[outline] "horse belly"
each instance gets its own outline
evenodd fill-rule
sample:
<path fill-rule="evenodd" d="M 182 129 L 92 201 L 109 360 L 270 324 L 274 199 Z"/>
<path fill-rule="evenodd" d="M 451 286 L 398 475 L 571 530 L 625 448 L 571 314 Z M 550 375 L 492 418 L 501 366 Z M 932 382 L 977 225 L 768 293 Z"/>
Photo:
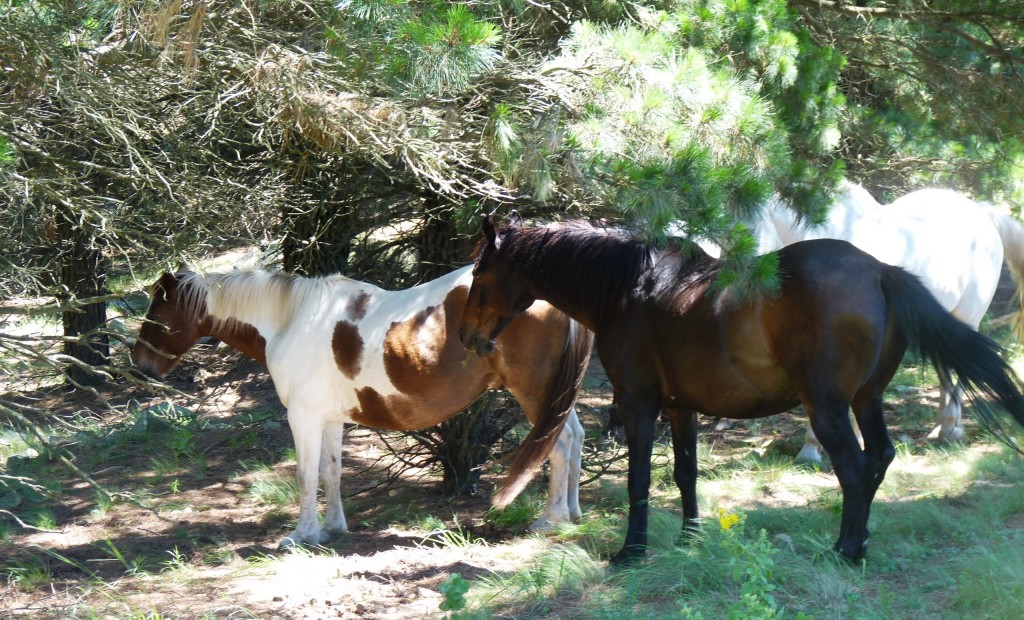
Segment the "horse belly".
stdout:
<path fill-rule="evenodd" d="M 800 403 L 793 385 L 783 370 L 776 363 L 753 366 L 747 364 L 725 363 L 709 364 L 679 374 L 667 393 L 673 396 L 672 400 L 706 415 L 739 419 L 763 417 L 785 411 Z"/>
<path fill-rule="evenodd" d="M 694 409 L 703 414 L 731 418 L 755 418 L 785 411 L 798 401 L 792 382 L 769 348 L 767 340 L 754 313 L 739 317 L 723 329 L 705 326 L 689 331 L 673 349 L 687 351 L 687 355 L 667 357 L 663 367 L 663 393 L 669 395 L 670 399 Z"/>

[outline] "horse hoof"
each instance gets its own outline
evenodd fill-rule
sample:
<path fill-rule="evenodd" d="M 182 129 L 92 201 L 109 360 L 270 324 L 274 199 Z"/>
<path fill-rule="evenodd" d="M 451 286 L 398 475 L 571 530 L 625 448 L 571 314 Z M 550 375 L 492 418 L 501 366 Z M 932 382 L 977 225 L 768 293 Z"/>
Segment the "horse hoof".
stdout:
<path fill-rule="evenodd" d="M 946 442 L 958 442 L 963 440 L 964 436 L 964 430 L 962 426 L 958 426 L 948 429 L 941 427 L 938 433 L 938 440 Z"/>
<path fill-rule="evenodd" d="M 300 546 L 301 544 L 290 536 L 286 537 L 279 542 L 278 548 L 281 550 L 285 550 Z"/>
<path fill-rule="evenodd" d="M 539 533 L 552 532 L 555 528 L 555 523 L 554 523 L 546 517 L 540 517 L 528 527 L 529 531 Z"/>
<path fill-rule="evenodd" d="M 628 567 L 635 564 L 644 558 L 646 554 L 645 550 L 632 547 L 625 547 L 610 559 L 609 565 L 619 567 Z"/>
<path fill-rule="evenodd" d="M 314 537 L 300 537 L 293 534 L 281 540 L 278 546 L 281 550 L 291 549 L 301 547 L 307 545 L 321 545 L 326 543 L 331 539 L 331 535 L 326 531 L 320 530 Z"/>
<path fill-rule="evenodd" d="M 699 526 L 695 524 L 688 524 L 683 526 L 682 530 L 679 537 L 679 544 L 686 547 L 693 545 L 699 541 L 701 532 Z"/>
<path fill-rule="evenodd" d="M 834 548 L 835 552 L 839 554 L 848 564 L 855 566 L 859 566 L 863 561 L 865 557 L 867 548 L 867 542 L 865 541 L 852 550 L 842 547 L 837 544 Z"/>
<path fill-rule="evenodd" d="M 800 463 L 817 464 L 821 464 L 823 460 L 822 454 L 818 449 L 805 445 L 796 456 L 795 460 Z"/>

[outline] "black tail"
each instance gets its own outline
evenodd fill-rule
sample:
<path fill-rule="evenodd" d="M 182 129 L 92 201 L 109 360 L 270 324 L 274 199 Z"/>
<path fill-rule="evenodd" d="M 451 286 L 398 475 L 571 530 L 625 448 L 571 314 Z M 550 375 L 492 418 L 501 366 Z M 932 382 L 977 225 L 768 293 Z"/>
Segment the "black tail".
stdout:
<path fill-rule="evenodd" d="M 504 508 L 523 490 L 537 472 L 554 445 L 575 402 L 589 362 L 593 341 L 593 334 L 574 320 L 567 318 L 569 324 L 566 342 L 556 375 L 545 397 L 546 406 L 531 431 L 519 447 L 508 474 L 500 489 L 492 499 L 492 504 L 498 508 Z"/>
<path fill-rule="evenodd" d="M 991 407 L 990 399 L 996 401 L 1020 426 L 1024 426 L 1024 396 L 1021 391 L 1021 383 L 1002 356 L 1003 350 L 997 343 L 956 319 L 937 302 L 933 296 L 916 277 L 897 267 L 887 266 L 882 275 L 881 286 L 889 306 L 912 349 L 917 351 L 923 359 L 938 367 L 947 368 L 955 374 L 983 424 L 995 437 L 1019 453 L 1024 454 L 1014 441 L 1004 425 L 1005 415 L 999 415 L 998 409 Z"/>

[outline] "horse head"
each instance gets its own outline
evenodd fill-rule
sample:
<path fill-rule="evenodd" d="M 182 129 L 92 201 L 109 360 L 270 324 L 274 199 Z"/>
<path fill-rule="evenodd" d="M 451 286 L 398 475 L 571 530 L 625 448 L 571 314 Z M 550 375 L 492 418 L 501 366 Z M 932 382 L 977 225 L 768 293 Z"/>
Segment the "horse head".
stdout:
<path fill-rule="evenodd" d="M 174 368 L 183 356 L 202 336 L 202 320 L 206 314 L 204 304 L 189 303 L 184 297 L 185 287 L 180 274 L 164 273 L 152 287 L 150 305 L 131 355 L 134 365 L 149 377 L 162 378 Z"/>
<path fill-rule="evenodd" d="M 509 231 L 522 226 L 522 218 L 515 212 L 509 223 L 500 230 L 496 229 L 489 215 L 483 217 L 484 238 L 478 251 L 473 271 L 473 281 L 459 325 L 459 336 L 464 347 L 483 356 L 488 355 L 494 351 L 494 341 L 509 322 L 533 303 L 534 298 L 530 296 L 520 281 L 502 249 Z"/>

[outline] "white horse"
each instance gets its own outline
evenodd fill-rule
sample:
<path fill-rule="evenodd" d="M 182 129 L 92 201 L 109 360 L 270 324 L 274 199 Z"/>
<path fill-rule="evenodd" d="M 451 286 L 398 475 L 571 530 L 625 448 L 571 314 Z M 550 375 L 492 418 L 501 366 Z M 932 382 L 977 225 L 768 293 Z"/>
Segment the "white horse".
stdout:
<path fill-rule="evenodd" d="M 486 359 L 467 353 L 454 333 L 472 281 L 470 266 L 428 283 L 402 291 L 389 291 L 345 277 L 307 278 L 261 271 L 241 271 L 218 274 L 164 274 L 153 287 L 150 307 L 131 358 L 144 373 L 164 377 L 201 336 L 212 335 L 266 365 L 286 411 L 296 447 L 300 508 L 296 528 L 280 545 L 324 543 L 330 534 L 348 531 L 340 494 L 343 424 L 347 422 L 394 430 L 411 430 L 429 427 L 456 415 L 486 390 L 504 387 L 517 399 L 534 428 L 521 445 L 504 485 L 493 501 L 503 508 L 524 488 L 550 451 L 551 471 L 547 509 L 531 527 L 542 530 L 580 517 L 578 490 L 584 432 L 576 414 L 575 401 L 591 351 L 592 334 L 548 304 L 538 303 L 509 323 L 498 342 L 495 355 Z M 317 478 L 323 483 L 327 503 L 324 530 L 317 520 Z"/>
<path fill-rule="evenodd" d="M 961 321 L 977 329 L 993 298 L 1004 258 L 1008 261 L 1018 283 L 1024 270 L 1024 227 L 1004 209 L 982 206 L 954 191 L 945 189 L 925 189 L 910 193 L 885 206 L 881 205 L 862 187 L 850 182 L 843 182 L 825 222 L 817 226 L 800 222 L 790 208 L 776 200 L 763 209 L 752 224 L 761 252 L 773 251 L 801 240 L 824 238 L 844 239 L 883 262 L 900 266 L 917 276 L 942 305 Z M 940 381 L 940 408 L 937 415 L 938 427 L 931 433 L 943 439 L 959 439 L 963 434 L 961 423 L 962 390 L 952 380 L 947 369 L 937 368 Z M 812 461 L 821 461 L 821 446 L 808 426 L 807 441 L 797 458 Z"/>

